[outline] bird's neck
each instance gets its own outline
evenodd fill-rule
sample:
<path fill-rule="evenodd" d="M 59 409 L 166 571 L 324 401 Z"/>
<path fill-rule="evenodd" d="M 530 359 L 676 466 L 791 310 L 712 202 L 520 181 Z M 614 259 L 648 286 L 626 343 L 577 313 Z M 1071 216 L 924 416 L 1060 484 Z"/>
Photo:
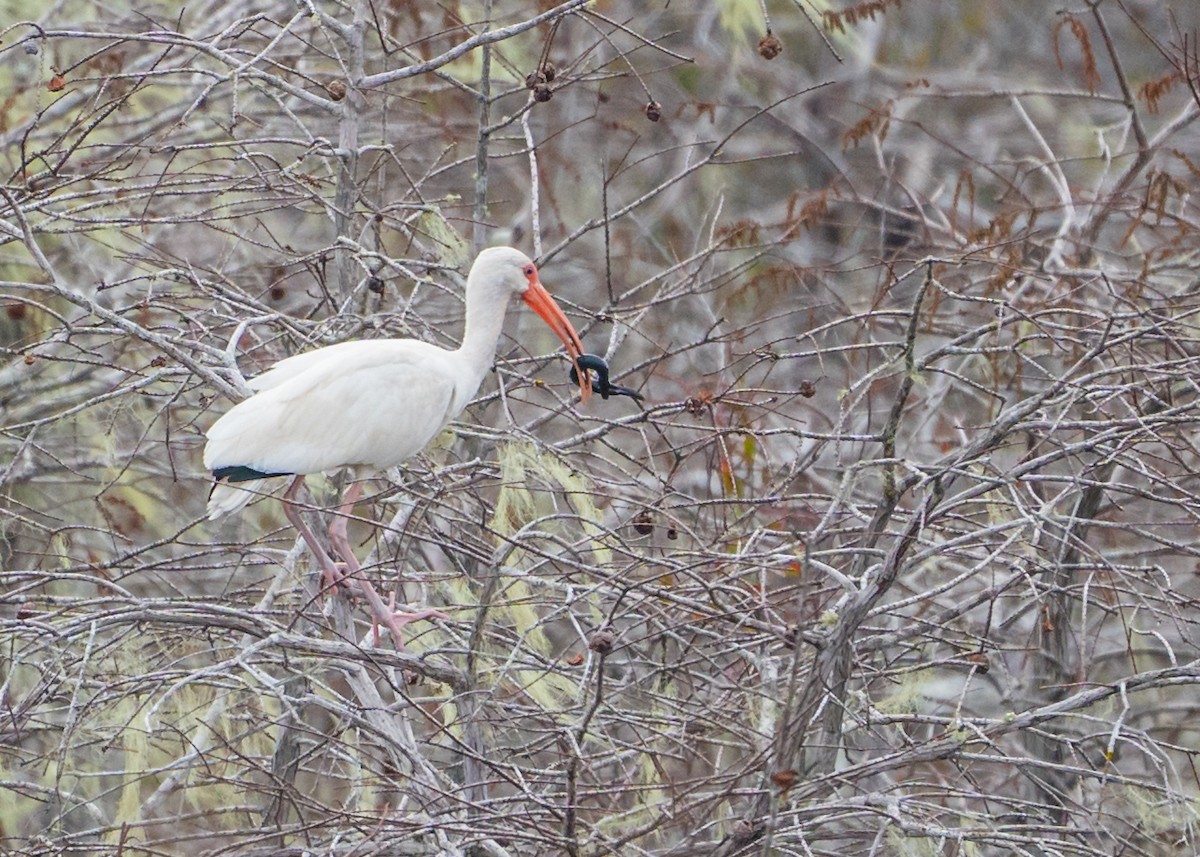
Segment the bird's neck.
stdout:
<path fill-rule="evenodd" d="M 467 301 L 464 335 L 460 346 L 456 353 L 469 377 L 470 385 L 469 395 L 474 396 L 488 371 L 493 364 L 498 343 L 503 327 L 506 307 L 482 307 L 476 302 Z"/>

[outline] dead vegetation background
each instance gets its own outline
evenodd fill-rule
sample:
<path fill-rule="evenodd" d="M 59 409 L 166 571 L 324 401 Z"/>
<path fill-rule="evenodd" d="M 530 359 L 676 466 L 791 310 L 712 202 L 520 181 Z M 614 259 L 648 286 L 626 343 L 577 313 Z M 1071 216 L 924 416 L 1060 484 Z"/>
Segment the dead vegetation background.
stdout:
<path fill-rule="evenodd" d="M 518 2 L 510 0 L 122 3 L 0 3 L 0 494 L 0 847 L 13 854 L 1124 855 L 1192 853 L 1197 848 L 1198 648 L 1200 188 L 1200 21 L 1188 3 L 1087 0 L 1064 9 L 1036 2 Z M 647 399 L 576 402 L 551 337 L 517 313 L 479 400 L 424 456 L 372 483 L 351 530 L 377 584 L 453 618 L 415 627 L 407 656 L 374 644 L 361 609 L 313 596 L 313 566 L 272 499 L 219 526 L 204 521 L 203 430 L 240 395 L 240 381 L 287 354 L 353 337 L 412 336 L 451 346 L 460 333 L 461 277 L 477 249 L 501 242 L 530 251 L 592 350 Z M 341 477 L 309 480 L 317 507 L 331 503 Z"/>

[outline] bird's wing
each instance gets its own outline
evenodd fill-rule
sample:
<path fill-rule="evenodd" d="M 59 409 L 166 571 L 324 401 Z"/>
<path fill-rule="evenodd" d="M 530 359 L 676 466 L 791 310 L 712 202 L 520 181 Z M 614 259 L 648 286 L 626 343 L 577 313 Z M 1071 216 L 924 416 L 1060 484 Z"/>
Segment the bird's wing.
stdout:
<path fill-rule="evenodd" d="M 383 468 L 400 463 L 426 446 L 455 414 L 451 411 L 459 381 L 450 352 L 414 340 L 380 340 L 334 346 L 285 360 L 268 372 L 276 375 L 260 392 L 234 407 L 209 429 L 204 461 L 208 468 L 244 465 L 266 472 L 312 473 L 348 465 L 367 465 Z"/>
<path fill-rule="evenodd" d="M 278 386 L 310 370 L 333 361 L 355 359 L 356 355 L 366 352 L 368 356 L 372 348 L 377 348 L 385 341 L 379 340 L 355 340 L 340 343 L 293 355 L 277 362 L 261 373 L 247 382 L 247 386 L 252 390 L 259 392 Z"/>

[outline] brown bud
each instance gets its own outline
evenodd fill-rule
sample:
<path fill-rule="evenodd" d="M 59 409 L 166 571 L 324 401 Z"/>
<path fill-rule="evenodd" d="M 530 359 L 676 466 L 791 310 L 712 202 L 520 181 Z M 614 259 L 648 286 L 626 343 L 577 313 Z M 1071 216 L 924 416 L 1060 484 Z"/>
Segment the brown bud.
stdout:
<path fill-rule="evenodd" d="M 990 668 L 990 660 L 987 654 L 980 652 L 976 652 L 971 654 L 967 657 L 967 661 L 972 665 L 979 674 L 986 674 Z"/>
<path fill-rule="evenodd" d="M 651 100 L 645 105 L 644 110 L 646 117 L 653 122 L 658 122 L 661 117 L 661 105 L 658 101 Z"/>
<path fill-rule="evenodd" d="M 380 277 L 372 276 L 367 279 L 367 286 L 368 290 L 377 295 L 382 295 L 385 290 L 385 283 Z"/>
<path fill-rule="evenodd" d="M 19 303 L 10 303 L 5 305 L 5 314 L 8 319 L 14 321 L 19 321 L 25 318 L 27 313 L 26 304 L 17 302 Z"/>
<path fill-rule="evenodd" d="M 805 398 L 811 398 L 815 393 L 815 386 L 813 382 L 808 380 L 802 380 L 798 387 L 798 394 Z"/>
<path fill-rule="evenodd" d="M 778 56 L 783 50 L 783 46 L 780 40 L 769 31 L 758 43 L 758 52 L 765 60 L 771 60 Z"/>
<path fill-rule="evenodd" d="M 653 521 L 651 515 L 648 510 L 643 510 L 635 517 L 633 522 L 635 531 L 640 535 L 648 535 L 653 532 Z"/>
<path fill-rule="evenodd" d="M 533 90 L 538 84 L 543 84 L 547 82 L 544 74 L 540 71 L 536 71 L 528 74 L 525 79 L 526 88 Z"/>
<path fill-rule="evenodd" d="M 798 781 L 799 777 L 797 771 L 790 769 L 785 769 L 771 774 L 770 779 L 781 791 L 785 793 Z"/>
<path fill-rule="evenodd" d="M 56 73 L 52 77 L 47 85 L 48 90 L 52 92 L 57 92 L 61 90 L 65 87 L 66 83 L 64 76 L 60 74 Z"/>
<path fill-rule="evenodd" d="M 612 651 L 615 639 L 615 635 L 610 630 L 602 629 L 595 632 L 589 641 L 589 649 L 603 655 L 610 653 Z"/>
<path fill-rule="evenodd" d="M 533 96 L 534 100 L 540 103 L 548 102 L 553 96 L 553 90 L 547 85 L 543 83 L 539 83 L 533 87 Z"/>
<path fill-rule="evenodd" d="M 326 84 L 325 89 L 333 101 L 341 101 L 345 96 L 347 91 L 346 84 L 341 80 L 336 79 Z"/>
<path fill-rule="evenodd" d="M 278 301 L 283 299 L 286 295 L 286 291 L 284 287 L 280 285 L 272 285 L 269 291 L 269 298 L 273 301 Z"/>

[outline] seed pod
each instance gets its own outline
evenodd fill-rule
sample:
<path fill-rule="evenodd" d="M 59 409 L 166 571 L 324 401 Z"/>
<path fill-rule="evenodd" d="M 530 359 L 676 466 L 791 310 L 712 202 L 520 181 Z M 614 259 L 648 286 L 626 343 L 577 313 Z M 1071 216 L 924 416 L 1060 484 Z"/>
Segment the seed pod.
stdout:
<path fill-rule="evenodd" d="M 64 76 L 60 74 L 55 73 L 47 84 L 47 89 L 51 92 L 56 92 L 60 91 L 65 87 L 66 83 Z"/>
<path fill-rule="evenodd" d="M 650 535 L 653 531 L 653 520 L 648 510 L 643 510 L 635 517 L 633 522 L 635 531 L 640 535 Z"/>
<path fill-rule="evenodd" d="M 545 84 L 553 81 L 557 75 L 557 70 L 555 65 L 551 61 L 546 61 L 536 70 L 528 74 L 525 79 L 526 88 L 535 89 L 538 84 Z"/>
<path fill-rule="evenodd" d="M 805 398 L 811 398 L 815 393 L 815 386 L 813 382 L 808 380 L 802 380 L 798 387 L 798 394 Z"/>
<path fill-rule="evenodd" d="M 661 117 L 661 105 L 658 101 L 651 100 L 645 105 L 644 110 L 646 117 L 653 122 L 658 122 Z"/>
<path fill-rule="evenodd" d="M 783 50 L 783 46 L 780 40 L 769 31 L 758 43 L 758 52 L 765 60 L 771 60 L 778 56 Z"/>
<path fill-rule="evenodd" d="M 533 96 L 534 100 L 540 103 L 548 102 L 553 96 L 553 91 L 549 86 L 543 83 L 539 83 L 533 87 Z"/>
<path fill-rule="evenodd" d="M 325 89 L 333 101 L 341 101 L 345 96 L 347 91 L 346 84 L 341 80 L 334 80 L 325 85 Z"/>
<path fill-rule="evenodd" d="M 589 641 L 589 649 L 603 655 L 610 653 L 613 648 L 615 637 L 613 633 L 606 629 L 602 629 L 595 632 Z"/>
<path fill-rule="evenodd" d="M 385 290 L 385 285 L 383 280 L 375 276 L 370 276 L 367 281 L 367 286 L 368 290 L 377 295 L 382 295 Z"/>

